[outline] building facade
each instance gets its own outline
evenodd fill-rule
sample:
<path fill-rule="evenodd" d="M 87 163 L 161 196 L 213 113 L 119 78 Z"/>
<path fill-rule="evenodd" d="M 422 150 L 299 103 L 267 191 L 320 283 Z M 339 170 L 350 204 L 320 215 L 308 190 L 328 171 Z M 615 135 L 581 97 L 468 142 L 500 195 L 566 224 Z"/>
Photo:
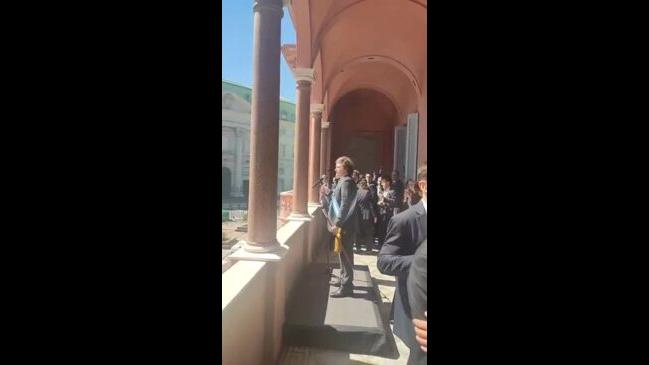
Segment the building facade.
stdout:
<path fill-rule="evenodd" d="M 251 102 L 252 92 L 251 88 L 233 82 L 222 80 L 222 198 L 238 198 L 243 197 L 247 198 L 249 186 Z M 295 104 L 280 98 L 278 168 L 278 192 L 291 190 L 293 181 L 293 153 L 295 118 Z"/>
<path fill-rule="evenodd" d="M 427 161 L 427 0 L 257 0 L 252 3 L 250 16 L 254 18 L 253 41 L 253 62 L 254 94 L 250 133 L 251 152 L 247 237 L 228 259 L 239 261 L 222 274 L 222 363 L 231 365 L 306 362 L 316 362 L 315 358 L 305 358 L 313 350 L 326 348 L 327 343 L 317 340 L 308 345 L 298 344 L 284 336 L 292 302 L 302 303 L 295 290 L 305 279 L 309 285 L 317 285 L 320 275 L 310 275 L 312 265 L 322 263 L 332 239 L 315 182 L 322 173 L 333 170 L 336 157 L 350 155 L 359 170 L 366 171 L 381 167 L 386 172 L 396 168 L 407 178 L 414 178 L 417 167 Z M 266 138 L 267 134 L 278 135 L 283 122 L 278 119 L 281 55 L 290 67 L 296 82 L 295 138 L 294 187 L 289 195 L 291 199 L 286 225 L 278 225 L 276 188 L 286 177 L 279 174 L 275 166 L 283 164 L 276 154 L 283 142 Z M 283 16 L 289 16 L 296 35 L 296 44 L 282 44 Z M 327 305 L 316 308 L 321 319 L 331 316 Z M 339 357 L 320 363 L 342 363 Z M 291 347 L 301 349 L 298 355 Z"/>

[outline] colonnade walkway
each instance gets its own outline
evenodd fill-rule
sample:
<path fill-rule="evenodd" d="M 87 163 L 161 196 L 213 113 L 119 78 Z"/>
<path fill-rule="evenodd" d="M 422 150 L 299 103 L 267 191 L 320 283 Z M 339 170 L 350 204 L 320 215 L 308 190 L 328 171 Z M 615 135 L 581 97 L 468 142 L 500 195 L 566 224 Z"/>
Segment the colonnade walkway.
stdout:
<path fill-rule="evenodd" d="M 341 310 L 345 304 L 336 302 L 343 300 L 354 301 L 358 311 L 365 311 L 364 315 L 359 312 L 361 318 L 350 320 L 357 322 L 372 322 L 370 318 L 373 310 L 367 302 L 363 304 L 364 297 L 376 303 L 376 307 L 385 331 L 387 343 L 383 344 L 382 349 L 385 353 L 380 356 L 330 349 L 317 346 L 294 346 L 287 344 L 283 349 L 279 365 L 323 365 L 327 364 L 348 365 L 373 364 L 396 365 L 406 364 L 409 354 L 409 348 L 397 337 L 392 335 L 393 325 L 389 323 L 389 316 L 395 289 L 396 282 L 393 276 L 384 275 L 379 272 L 376 265 L 378 252 L 376 248 L 368 252 L 364 250 L 354 252 L 355 276 L 355 298 L 320 299 L 328 302 L 318 310 L 322 316 L 323 322 L 330 322 L 335 321 L 336 313 L 331 313 Z M 328 277 L 326 273 L 327 261 L 326 255 L 323 251 L 318 257 L 305 275 L 310 275 L 307 280 L 313 285 L 323 285 L 314 283 L 323 281 L 328 282 Z M 334 276 L 338 271 L 338 259 L 330 251 L 329 264 L 334 267 Z M 318 298 L 293 298 L 295 305 L 311 303 Z M 284 335 L 286 343 L 292 341 Z M 360 344 L 350 343 L 352 348 Z M 331 342 L 322 336 L 324 341 Z M 330 287 L 329 292 L 336 288 Z M 371 280 L 370 284 L 365 280 Z"/>

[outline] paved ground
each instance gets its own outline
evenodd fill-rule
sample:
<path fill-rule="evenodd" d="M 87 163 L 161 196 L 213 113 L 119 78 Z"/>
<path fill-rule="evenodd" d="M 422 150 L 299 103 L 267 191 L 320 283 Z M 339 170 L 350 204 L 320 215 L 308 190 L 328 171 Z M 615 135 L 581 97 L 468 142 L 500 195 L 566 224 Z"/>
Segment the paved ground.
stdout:
<path fill-rule="evenodd" d="M 331 364 L 342 365 L 359 365 L 364 364 L 387 365 L 406 365 L 409 354 L 409 350 L 399 338 L 395 337 L 396 344 L 400 355 L 398 359 L 390 359 L 374 356 L 344 352 L 320 349 L 312 347 L 304 348 L 293 347 L 285 349 L 280 365 L 292 365 L 296 364 L 305 365 L 327 365 Z M 368 265 L 373 280 L 379 291 L 383 305 L 381 309 L 384 320 L 389 319 L 389 313 L 395 289 L 395 277 L 384 275 L 379 272 L 376 266 L 376 256 L 378 252 L 375 249 L 370 252 L 363 251 L 354 253 L 354 260 L 356 265 Z M 318 260 L 324 262 L 323 257 Z"/>
<path fill-rule="evenodd" d="M 245 223 L 241 221 L 235 222 L 231 221 L 222 222 L 222 231 L 229 239 L 245 240 L 247 236 L 247 232 L 236 232 L 236 228 L 244 224 Z M 227 256 L 231 254 L 231 249 L 222 249 L 222 261 Z"/>

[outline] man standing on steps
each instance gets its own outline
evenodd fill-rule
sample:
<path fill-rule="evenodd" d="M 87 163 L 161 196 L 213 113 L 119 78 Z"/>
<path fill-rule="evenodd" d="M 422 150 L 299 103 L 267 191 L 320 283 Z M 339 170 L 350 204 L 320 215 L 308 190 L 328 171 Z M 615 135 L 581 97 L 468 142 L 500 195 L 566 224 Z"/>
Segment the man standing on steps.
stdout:
<path fill-rule="evenodd" d="M 352 160 L 348 157 L 342 156 L 335 161 L 335 171 L 338 182 L 333 193 L 329 209 L 329 216 L 333 225 L 329 227 L 330 232 L 338 234 L 341 239 L 342 247 L 339 253 L 340 271 L 340 280 L 335 280 L 330 283 L 341 287 L 329 296 L 336 298 L 348 296 L 353 293 L 353 268 L 354 262 L 353 251 L 353 247 L 359 228 L 359 218 L 356 210 L 356 203 L 357 187 L 351 177 L 354 167 Z"/>
<path fill-rule="evenodd" d="M 411 350 L 412 357 L 407 364 L 411 364 L 420 347 L 416 340 L 408 294 L 407 283 L 409 271 L 418 247 L 427 237 L 427 167 L 425 163 L 417 172 L 417 187 L 422 197 L 417 204 L 391 218 L 389 222 L 385 241 L 379 253 L 377 261 L 377 268 L 383 274 L 395 276 L 397 280 L 391 315 L 394 319 L 394 334 L 402 340 Z"/>

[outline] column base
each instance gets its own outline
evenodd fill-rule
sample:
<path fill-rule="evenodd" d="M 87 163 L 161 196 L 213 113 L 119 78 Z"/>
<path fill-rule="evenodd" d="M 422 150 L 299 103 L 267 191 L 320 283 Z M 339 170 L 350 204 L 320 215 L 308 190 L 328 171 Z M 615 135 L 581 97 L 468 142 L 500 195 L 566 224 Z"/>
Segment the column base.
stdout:
<path fill-rule="evenodd" d="M 308 222 L 311 221 L 312 217 L 310 215 L 301 213 L 291 213 L 286 219 L 286 220 L 291 221 L 304 221 Z"/>
<path fill-rule="evenodd" d="M 323 206 L 319 203 L 315 202 L 310 202 L 306 205 L 308 205 L 308 207 L 321 207 Z"/>
<path fill-rule="evenodd" d="M 260 243 L 245 241 L 246 240 L 241 241 L 243 247 L 246 251 L 256 253 L 264 253 L 273 252 L 277 250 L 281 247 L 278 241 L 275 238 L 273 241 Z"/>
<path fill-rule="evenodd" d="M 288 247 L 281 245 L 276 241 L 264 244 L 257 244 L 245 241 L 240 241 L 242 248 L 232 253 L 228 258 L 234 260 L 249 261 L 253 261 L 276 262 L 282 260 L 288 251 Z"/>

